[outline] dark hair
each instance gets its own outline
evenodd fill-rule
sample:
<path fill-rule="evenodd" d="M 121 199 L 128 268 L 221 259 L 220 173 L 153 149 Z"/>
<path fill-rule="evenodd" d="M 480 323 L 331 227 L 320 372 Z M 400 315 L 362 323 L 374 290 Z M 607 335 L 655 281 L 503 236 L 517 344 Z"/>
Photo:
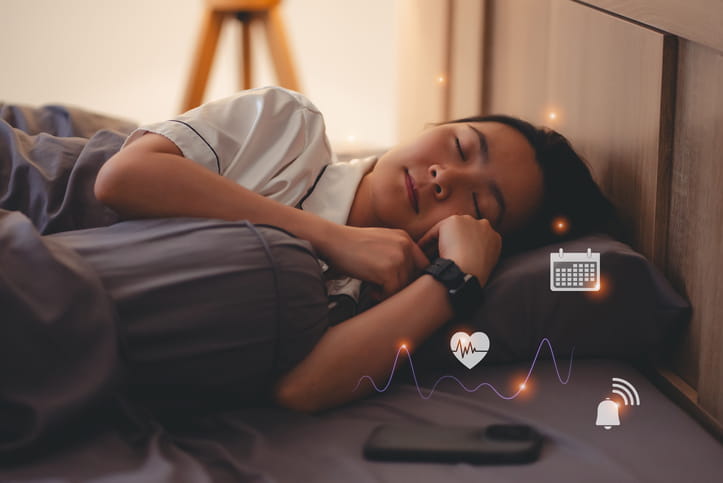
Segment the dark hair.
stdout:
<path fill-rule="evenodd" d="M 485 115 L 454 120 L 448 123 L 475 122 L 498 122 L 514 128 L 524 136 L 533 148 L 543 175 L 544 191 L 542 204 L 525 227 L 505 237 L 503 243 L 503 254 L 507 255 L 593 233 L 606 233 L 617 239 L 622 237 L 619 220 L 614 206 L 605 196 L 592 178 L 588 165 L 575 151 L 565 137 L 551 129 L 537 127 L 526 121 L 506 115 Z M 553 224 L 559 217 L 567 221 L 567 229 L 560 233 L 553 230 Z"/>

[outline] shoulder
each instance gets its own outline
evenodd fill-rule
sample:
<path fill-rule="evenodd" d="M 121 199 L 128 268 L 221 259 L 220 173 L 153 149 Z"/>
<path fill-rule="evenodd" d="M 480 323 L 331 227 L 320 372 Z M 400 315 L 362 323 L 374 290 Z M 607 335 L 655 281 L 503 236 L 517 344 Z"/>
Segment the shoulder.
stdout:
<path fill-rule="evenodd" d="M 241 91 L 233 95 L 213 101 L 207 103 L 189 112 L 188 114 L 192 113 L 197 110 L 211 110 L 215 111 L 230 108 L 234 109 L 241 107 L 245 109 L 251 109 L 258 112 L 266 112 L 276 114 L 280 114 L 292 110 L 301 110 L 320 115 L 320 111 L 307 97 L 300 93 L 276 86 L 270 86 Z"/>

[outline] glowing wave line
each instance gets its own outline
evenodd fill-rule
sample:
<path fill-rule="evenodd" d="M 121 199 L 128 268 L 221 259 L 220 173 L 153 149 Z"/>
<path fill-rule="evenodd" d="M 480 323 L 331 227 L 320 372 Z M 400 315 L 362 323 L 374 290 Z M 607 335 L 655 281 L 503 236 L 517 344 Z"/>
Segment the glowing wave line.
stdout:
<path fill-rule="evenodd" d="M 387 382 L 385 386 L 381 388 L 377 386 L 371 376 L 365 375 L 360 378 L 353 392 L 357 391 L 363 379 L 368 379 L 372 386 L 378 393 L 385 392 L 390 386 L 397 367 L 399 356 L 402 350 L 406 352 L 412 374 L 417 391 L 421 398 L 427 400 L 431 397 L 441 382 L 446 379 L 453 379 L 463 389 L 469 393 L 475 392 L 485 386 L 489 387 L 499 398 L 506 400 L 511 400 L 517 397 L 523 390 L 533 371 L 539 357 L 542 347 L 546 342 L 549 347 L 555 369 L 559 382 L 564 385 L 568 383 L 570 379 L 574 352 L 574 346 L 571 351 L 567 377 L 563 380 L 560 374 L 553 348 L 551 342 L 546 338 L 542 338 L 527 375 L 514 394 L 506 396 L 501 393 L 490 383 L 484 382 L 470 389 L 461 381 L 457 377 L 450 375 L 444 375 L 437 379 L 432 388 L 426 396 L 422 392 L 417 377 L 409 350 L 403 344 L 398 350 Z"/>

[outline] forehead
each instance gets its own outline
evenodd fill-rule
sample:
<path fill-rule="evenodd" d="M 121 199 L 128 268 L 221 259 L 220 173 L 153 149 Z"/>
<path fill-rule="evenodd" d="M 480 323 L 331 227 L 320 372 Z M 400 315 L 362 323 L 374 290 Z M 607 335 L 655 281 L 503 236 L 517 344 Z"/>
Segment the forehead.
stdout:
<path fill-rule="evenodd" d="M 474 122 L 465 124 L 470 125 L 483 132 L 490 146 L 490 150 L 494 150 L 497 158 L 504 162 L 519 162 L 532 160 L 536 159 L 534 150 L 523 134 L 515 128 L 503 123 L 497 122 Z"/>

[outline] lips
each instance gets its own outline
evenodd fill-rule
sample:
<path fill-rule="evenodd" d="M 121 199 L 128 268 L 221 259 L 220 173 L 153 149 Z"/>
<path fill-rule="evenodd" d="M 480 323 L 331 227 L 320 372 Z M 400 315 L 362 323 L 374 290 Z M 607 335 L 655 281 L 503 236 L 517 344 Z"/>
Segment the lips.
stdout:
<path fill-rule="evenodd" d="M 405 168 L 405 178 L 408 198 L 415 213 L 419 214 L 419 209 L 417 193 L 416 187 L 413 179 Z"/>

